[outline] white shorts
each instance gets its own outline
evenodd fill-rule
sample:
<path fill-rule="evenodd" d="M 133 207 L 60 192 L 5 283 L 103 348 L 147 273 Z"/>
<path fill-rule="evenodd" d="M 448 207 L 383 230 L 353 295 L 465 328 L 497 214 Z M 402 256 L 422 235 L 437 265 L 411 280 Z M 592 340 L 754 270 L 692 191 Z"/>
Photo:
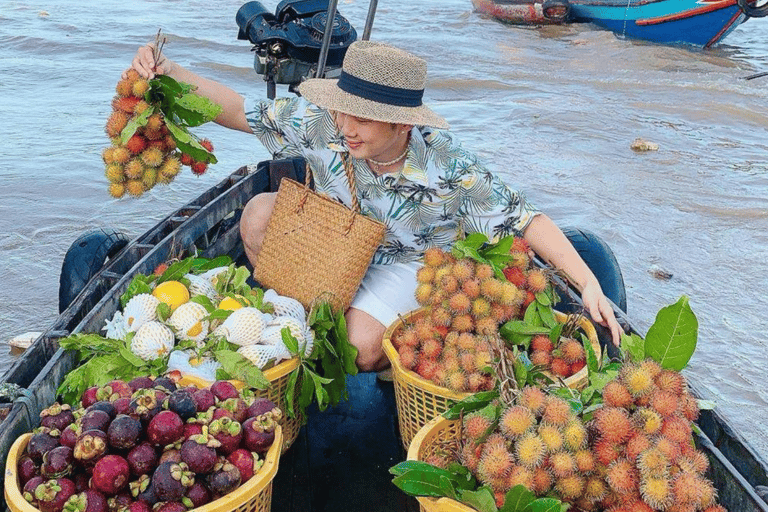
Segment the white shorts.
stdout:
<path fill-rule="evenodd" d="M 398 319 L 398 315 L 407 313 L 420 307 L 415 299 L 416 279 L 416 272 L 422 266 L 421 262 L 416 261 L 408 263 L 376 264 L 370 265 L 364 278 L 350 307 L 361 310 L 375 318 L 387 328 Z"/>

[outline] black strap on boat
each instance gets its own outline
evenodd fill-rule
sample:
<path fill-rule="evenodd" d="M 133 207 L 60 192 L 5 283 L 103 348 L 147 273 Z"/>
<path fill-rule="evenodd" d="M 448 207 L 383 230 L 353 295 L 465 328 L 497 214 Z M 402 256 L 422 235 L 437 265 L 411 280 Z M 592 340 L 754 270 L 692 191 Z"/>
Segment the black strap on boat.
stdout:
<path fill-rule="evenodd" d="M 737 3 L 740 9 L 747 15 L 751 17 L 759 18 L 764 17 L 768 15 L 768 2 L 765 2 L 763 5 L 757 6 L 757 0 L 750 2 L 750 0 L 737 0 Z"/>

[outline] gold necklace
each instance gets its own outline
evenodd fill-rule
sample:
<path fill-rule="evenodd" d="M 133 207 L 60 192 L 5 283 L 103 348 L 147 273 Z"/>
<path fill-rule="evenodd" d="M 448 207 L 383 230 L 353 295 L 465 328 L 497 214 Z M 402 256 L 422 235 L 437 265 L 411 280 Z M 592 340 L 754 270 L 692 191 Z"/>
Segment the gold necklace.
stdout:
<path fill-rule="evenodd" d="M 381 167 L 386 167 L 394 164 L 404 159 L 409 151 L 410 139 L 410 132 L 406 139 L 406 145 L 404 150 L 399 156 L 392 160 L 385 162 L 380 162 L 376 160 L 372 159 L 367 159 L 368 162 L 374 165 L 375 169 L 375 172 L 378 172 Z"/>

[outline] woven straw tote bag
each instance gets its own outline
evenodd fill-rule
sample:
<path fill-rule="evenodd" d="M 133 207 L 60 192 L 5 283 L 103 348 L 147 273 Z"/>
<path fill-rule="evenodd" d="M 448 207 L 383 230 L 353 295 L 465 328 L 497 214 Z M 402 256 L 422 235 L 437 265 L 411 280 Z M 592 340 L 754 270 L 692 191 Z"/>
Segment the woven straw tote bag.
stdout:
<path fill-rule="evenodd" d="M 332 306 L 345 311 L 351 303 L 375 252 L 384 239 L 386 228 L 385 224 L 360 214 L 353 166 L 347 154 L 342 158 L 351 193 L 353 205 L 351 209 L 327 196 L 316 193 L 309 188 L 311 169 L 308 163 L 304 186 L 288 177 L 281 180 L 274 207 L 254 269 L 254 278 L 265 288 L 273 288 L 278 294 L 296 298 L 307 310 L 318 296 L 327 297 Z"/>

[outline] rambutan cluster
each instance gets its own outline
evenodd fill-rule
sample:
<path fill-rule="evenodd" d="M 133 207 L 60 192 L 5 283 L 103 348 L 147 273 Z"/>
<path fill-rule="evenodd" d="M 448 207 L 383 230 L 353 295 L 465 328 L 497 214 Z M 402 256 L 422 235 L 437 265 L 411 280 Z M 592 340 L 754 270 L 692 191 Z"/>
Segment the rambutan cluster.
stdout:
<path fill-rule="evenodd" d="M 553 343 L 549 336 L 541 334 L 532 336 L 530 347 L 530 359 L 533 364 L 544 367 L 558 377 L 567 378 L 573 375 L 586 366 L 586 352 L 581 342 L 571 337 L 560 337 L 557 341 L 557 346 Z"/>
<path fill-rule="evenodd" d="M 518 237 L 514 237 L 510 252 L 512 259 L 503 271 L 507 280 L 512 283 L 524 292 L 524 297 L 521 307 L 524 312 L 529 304 L 535 300 L 535 295 L 546 290 L 552 286 L 552 277 L 549 271 L 534 266 L 529 254 L 530 248 L 525 239 Z"/>
<path fill-rule="evenodd" d="M 151 114 L 129 139 L 123 143 L 121 135 L 130 122 L 151 108 L 145 97 L 150 87 L 149 82 L 132 69 L 128 69 L 126 78 L 120 80 L 116 86 L 116 95 L 112 102 L 112 112 L 105 126 L 105 131 L 113 144 L 101 153 L 105 164 L 105 175 L 109 183 L 109 194 L 116 198 L 128 195 L 138 197 L 158 184 L 167 184 L 173 181 L 180 171 L 182 165 L 189 165 L 195 174 L 203 174 L 207 168 L 208 163 L 195 161 L 177 149 L 177 145 L 166 124 L 163 115 L 159 110 Z M 214 150 L 212 144 L 205 139 L 199 142 L 210 151 Z"/>
<path fill-rule="evenodd" d="M 425 315 L 404 326 L 393 335 L 392 342 L 398 352 L 401 364 L 407 369 L 415 372 L 424 378 L 456 392 L 474 392 L 493 389 L 494 383 L 490 370 L 492 359 L 492 335 L 483 335 L 466 332 L 449 331 L 447 327 L 436 325 L 429 315 Z"/>

